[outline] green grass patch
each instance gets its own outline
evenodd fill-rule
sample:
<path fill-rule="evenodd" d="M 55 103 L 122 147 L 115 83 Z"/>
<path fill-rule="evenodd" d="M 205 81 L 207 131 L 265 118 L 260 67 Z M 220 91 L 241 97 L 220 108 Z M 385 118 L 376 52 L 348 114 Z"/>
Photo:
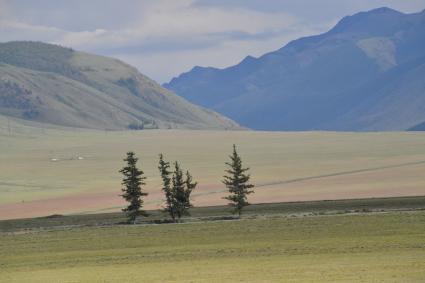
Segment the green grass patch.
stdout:
<path fill-rule="evenodd" d="M 402 211 L 425 210 L 425 196 L 423 197 L 374 198 L 368 199 L 338 200 L 295 202 L 281 203 L 253 204 L 246 207 L 243 212 L 243 218 L 280 217 L 299 217 L 319 215 L 327 215 L 357 213 L 384 212 L 393 211 Z M 99 226 L 108 226 L 126 223 L 126 217 L 124 213 L 120 212 L 107 213 L 64 215 L 54 214 L 46 217 L 6 220 L 0 220 L 0 232 L 8 232 L 31 231 L 78 227 Z M 182 218 L 181 222 L 217 221 L 218 220 L 230 220 L 236 217 L 232 213 L 232 208 L 228 206 L 211 206 L 209 207 L 197 207 L 190 209 L 190 216 Z M 150 210 L 147 217 L 141 217 L 137 220 L 139 224 L 152 224 L 163 223 L 170 219 L 168 215 L 162 210 Z"/>
<path fill-rule="evenodd" d="M 382 214 L 335 215 L 292 218 L 272 218 L 179 224 L 131 226 L 96 227 L 34 233 L 0 234 L 0 282 L 132 282 L 136 281 L 151 282 L 421 282 L 425 276 L 425 211 L 410 212 L 395 212 Z"/>

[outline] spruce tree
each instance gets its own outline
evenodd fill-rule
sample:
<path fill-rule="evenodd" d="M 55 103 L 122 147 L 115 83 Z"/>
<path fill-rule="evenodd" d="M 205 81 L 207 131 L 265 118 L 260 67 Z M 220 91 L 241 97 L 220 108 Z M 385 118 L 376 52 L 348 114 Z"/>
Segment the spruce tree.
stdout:
<path fill-rule="evenodd" d="M 194 207 L 193 206 L 190 201 L 190 196 L 192 192 L 196 187 L 197 186 L 197 182 L 194 182 L 192 177 L 189 171 L 187 169 L 186 174 L 186 178 L 185 183 L 186 187 L 185 196 L 185 208 L 188 209 L 192 207 Z"/>
<path fill-rule="evenodd" d="M 175 221 L 174 200 L 173 192 L 172 190 L 171 183 L 171 179 L 170 175 L 173 173 L 169 170 L 170 168 L 170 163 L 165 161 L 164 160 L 163 154 L 159 154 L 159 164 L 158 168 L 160 172 L 163 184 L 162 191 L 164 192 L 166 200 L 165 211 L 167 211 L 173 220 L 174 221 Z"/>
<path fill-rule="evenodd" d="M 190 197 L 191 193 L 198 183 L 192 181 L 192 177 L 188 171 L 187 171 L 186 175 L 186 179 L 184 179 L 184 175 L 182 170 L 177 160 L 174 164 L 175 167 L 174 172 L 172 179 L 172 185 L 173 205 L 176 217 L 179 219 L 185 215 L 189 215 L 189 210 L 192 206 L 190 201 Z"/>
<path fill-rule="evenodd" d="M 224 198 L 230 201 L 229 205 L 234 206 L 234 213 L 238 213 L 239 217 L 240 217 L 243 208 L 249 204 L 247 200 L 248 195 L 254 192 L 252 189 L 255 186 L 249 183 L 250 175 L 246 173 L 250 168 L 243 168 L 241 159 L 237 152 L 235 144 L 233 147 L 233 153 L 229 156 L 231 161 L 225 164 L 230 168 L 224 171 L 228 174 L 224 176 L 223 183 L 228 188 L 230 195 Z"/>
<path fill-rule="evenodd" d="M 183 173 L 177 161 L 174 164 L 175 168 L 174 173 L 172 178 L 173 188 L 172 186 L 173 196 L 173 204 L 174 210 L 178 219 L 180 219 L 185 213 L 185 208 L 184 210 L 186 197 L 185 194 L 185 183 L 183 177 Z"/>
<path fill-rule="evenodd" d="M 140 215 L 147 216 L 146 212 L 142 210 L 143 204 L 143 197 L 148 195 L 147 193 L 143 192 L 141 187 L 145 184 L 144 180 L 147 178 L 143 176 L 144 172 L 138 169 L 136 165 L 137 165 L 138 158 L 135 157 L 135 153 L 131 151 L 127 153 L 127 157 L 123 160 L 128 164 L 118 172 L 124 175 L 122 183 L 123 187 L 122 189 L 123 193 L 121 196 L 130 204 L 122 210 L 126 212 L 128 219 L 129 223 L 135 223 L 136 217 Z"/>

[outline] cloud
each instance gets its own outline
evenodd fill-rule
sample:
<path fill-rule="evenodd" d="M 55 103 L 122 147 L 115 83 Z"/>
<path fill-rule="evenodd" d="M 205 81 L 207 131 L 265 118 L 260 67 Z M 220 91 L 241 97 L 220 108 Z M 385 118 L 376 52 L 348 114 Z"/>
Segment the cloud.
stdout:
<path fill-rule="evenodd" d="M 59 15 L 63 16 L 63 11 L 57 7 L 57 2 L 42 0 L 44 5 L 50 5 L 51 8 L 40 11 L 29 9 L 24 9 L 25 18 L 21 13 L 10 21 L 0 22 L 0 34 L 4 40 L 42 40 L 82 50 L 94 52 L 131 59 L 130 63 L 140 66 L 146 66 L 141 58 L 151 61 L 147 56 L 158 58 L 157 66 L 163 66 L 163 71 L 155 72 L 141 68 L 143 72 L 152 73 L 159 81 L 164 81 L 178 73 L 171 73 L 165 63 L 161 58 L 173 56 L 186 56 L 177 60 L 188 63 L 181 64 L 181 68 L 198 63 L 199 64 L 211 63 L 220 61 L 222 67 L 223 61 L 213 55 L 229 58 L 235 52 L 230 50 L 226 56 L 224 49 L 227 45 L 230 49 L 237 45 L 237 49 L 247 49 L 240 46 L 245 42 L 267 42 L 279 35 L 294 30 L 298 22 L 295 17 L 284 12 L 270 14 L 265 12 L 239 7 L 224 8 L 220 7 L 199 6 L 192 0 L 168 1 L 149 1 L 142 5 L 130 6 L 139 12 L 131 12 L 128 18 L 126 13 L 118 15 L 113 12 L 113 8 L 109 7 L 109 11 L 112 21 L 116 21 L 116 27 L 109 25 L 107 29 L 102 26 L 102 18 L 96 25 L 87 19 L 85 13 L 76 16 L 75 23 L 80 17 L 92 30 L 83 30 L 64 24 L 62 20 L 57 20 Z M 42 21 L 43 25 L 38 24 L 37 17 L 40 13 L 52 20 L 48 23 Z M 11 14 L 19 8 L 23 8 L 22 3 L 18 0 L 11 10 Z M 232 63 L 247 54 L 242 54 L 233 58 Z M 181 72 L 185 70 L 175 68 L 174 72 Z M 121 18 L 125 18 L 126 26 L 121 22 Z M 204 60 L 200 60 L 202 56 L 203 49 L 205 53 Z M 198 62 L 194 61 L 194 51 Z M 69 8 L 65 3 L 64 9 Z"/>
<path fill-rule="evenodd" d="M 36 25 L 32 25 L 22 22 L 13 21 L 0 19 L 0 36 L 4 41 L 25 40 L 29 40 L 36 41 L 41 40 L 46 41 L 50 41 L 54 40 L 60 36 L 65 32 L 61 30 L 53 27 Z"/>
<path fill-rule="evenodd" d="M 3 41 L 16 40 L 38 40 L 59 44 L 77 49 L 120 58 L 137 67 L 143 72 L 159 81 L 164 82 L 196 65 L 222 67 L 237 63 L 248 55 L 259 56 L 264 53 L 279 48 L 292 39 L 323 32 L 330 28 L 336 21 L 347 14 L 388 4 L 403 10 L 415 9 L 420 10 L 425 7 L 425 0 L 396 1 L 370 0 L 325 0 L 321 1 L 309 0 L 290 1 L 276 0 L 182 0 L 120 0 L 80 0 L 68 1 L 46 0 L 31 1 L 23 0 L 0 0 L 0 35 Z"/>
<path fill-rule="evenodd" d="M 296 22 L 295 18 L 284 13 L 270 14 L 243 9 L 232 9 L 228 10 L 208 7 L 199 8 L 192 5 L 192 1 L 178 1 L 170 3 L 179 3 L 170 5 L 168 1 L 162 1 L 151 7 L 152 11 L 141 15 L 140 21 L 136 22 L 130 27 L 124 29 L 114 30 L 97 29 L 90 31 L 70 32 L 59 38 L 58 42 L 78 48 L 79 47 L 94 49 L 107 46 L 114 50 L 120 47 L 127 47 L 159 44 L 178 44 L 177 49 L 183 43 L 188 41 L 200 46 L 199 42 L 209 42 L 227 40 L 240 37 L 250 38 L 279 32 L 290 27 Z"/>
<path fill-rule="evenodd" d="M 333 25 L 335 23 L 330 23 L 325 27 L 319 26 L 312 28 L 302 27 L 290 29 L 270 35 L 266 34 L 232 36 L 225 40 L 218 40 L 213 43 L 197 48 L 193 48 L 192 42 L 188 48 L 172 48 L 163 53 L 155 49 L 155 52 L 130 52 L 127 50 L 115 53 L 115 57 L 119 58 L 127 62 L 132 62 L 142 70 L 145 70 L 146 75 L 155 78 L 159 78 L 165 75 L 167 81 L 183 72 L 185 72 L 197 65 L 221 68 L 227 67 L 238 63 L 244 59 L 247 55 L 258 57 L 269 51 L 278 49 L 293 39 L 303 36 L 319 33 L 324 30 Z M 165 67 L 159 66 L 157 62 L 164 62 Z M 214 36 L 207 36 L 210 40 Z"/>

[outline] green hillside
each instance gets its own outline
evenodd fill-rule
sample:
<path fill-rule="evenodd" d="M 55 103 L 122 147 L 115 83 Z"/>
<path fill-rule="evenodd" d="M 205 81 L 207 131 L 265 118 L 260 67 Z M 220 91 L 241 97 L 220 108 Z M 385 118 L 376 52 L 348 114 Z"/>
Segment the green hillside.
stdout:
<path fill-rule="evenodd" d="M 0 114 L 40 122 L 72 127 L 77 127 L 101 129 L 153 128 L 232 129 L 239 128 L 236 123 L 216 113 L 191 104 L 183 99 L 166 90 L 150 79 L 140 73 L 134 68 L 118 60 L 75 51 L 68 48 L 37 42 L 10 42 L 0 44 Z"/>

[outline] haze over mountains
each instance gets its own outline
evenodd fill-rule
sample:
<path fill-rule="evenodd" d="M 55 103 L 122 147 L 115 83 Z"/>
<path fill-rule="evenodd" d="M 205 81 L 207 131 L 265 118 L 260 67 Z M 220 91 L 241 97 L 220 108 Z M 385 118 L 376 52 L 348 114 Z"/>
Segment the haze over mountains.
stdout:
<path fill-rule="evenodd" d="M 76 51 L 58 46 L 37 42 L 10 42 L 0 44 L 0 115 L 9 116 L 34 121 L 64 126 L 101 129 L 152 128 L 230 129 L 234 129 L 239 127 L 236 123 L 212 111 L 194 105 L 163 88 L 156 83 L 140 73 L 134 68 L 118 60 Z"/>
<path fill-rule="evenodd" d="M 224 69 L 196 67 L 163 85 L 192 102 L 212 109 L 229 117 L 243 125 L 254 129 L 271 130 L 403 130 L 412 128 L 419 129 L 425 121 L 425 11 L 413 14 L 406 14 L 387 8 L 381 8 L 343 18 L 334 28 L 323 34 L 299 39 L 291 42 L 279 50 L 268 53 L 258 58 L 247 57 L 237 65 Z"/>

